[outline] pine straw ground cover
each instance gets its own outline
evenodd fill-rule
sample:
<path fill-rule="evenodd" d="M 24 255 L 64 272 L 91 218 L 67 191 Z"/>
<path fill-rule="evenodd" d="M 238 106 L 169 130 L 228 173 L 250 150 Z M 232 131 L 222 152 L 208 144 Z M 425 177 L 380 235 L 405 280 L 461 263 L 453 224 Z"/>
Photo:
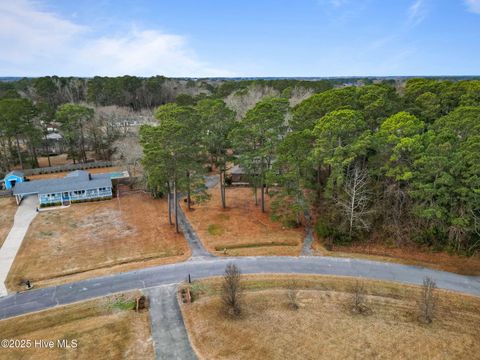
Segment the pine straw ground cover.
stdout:
<path fill-rule="evenodd" d="M 14 218 L 17 208 L 17 206 L 13 197 L 7 198 L 0 198 L 0 245 L 1 247 L 5 240 L 13 224 Z"/>
<path fill-rule="evenodd" d="M 352 258 L 352 257 L 387 262 L 393 262 L 426 267 L 467 275 L 480 275 L 480 253 L 469 257 L 446 253 L 445 251 L 434 251 L 430 249 L 417 246 L 406 246 L 398 247 L 374 242 L 366 243 L 360 243 L 348 245 L 332 245 L 330 251 L 326 249 L 320 241 L 316 240 L 313 244 L 313 254 L 321 256 L 347 257 Z"/>
<path fill-rule="evenodd" d="M 227 209 L 222 209 L 220 200 L 219 185 L 209 190 L 211 198 L 203 203 L 194 205 L 192 210 L 188 211 L 184 202 L 182 207 L 190 222 L 205 246 L 209 251 L 217 255 L 237 256 L 280 255 L 286 255 L 299 256 L 305 233 L 303 228 L 291 229 L 285 228 L 282 224 L 271 220 L 268 213 L 269 205 L 268 196 L 266 196 L 266 213 L 262 213 L 259 205 L 255 207 L 254 196 L 251 189 L 242 187 L 226 189 Z"/>
<path fill-rule="evenodd" d="M 19 290 L 23 280 L 29 279 L 35 287 L 39 287 L 79 280 L 85 278 L 150 266 L 182 261 L 189 257 L 191 252 L 182 234 L 176 234 L 174 227 L 168 224 L 166 200 L 155 200 L 143 193 L 135 193 L 120 196 L 111 200 L 73 204 L 69 208 L 42 212 L 39 213 L 30 226 L 13 264 L 7 279 L 7 287 L 11 290 Z"/>
<path fill-rule="evenodd" d="M 218 295 L 221 279 L 216 278 L 196 283 L 192 286 L 195 301 L 191 304 L 182 304 L 182 310 L 191 341 L 199 357 L 205 359 L 358 359 L 478 359 L 480 352 L 478 333 L 480 326 L 480 298 L 445 291 L 437 290 L 438 299 L 437 310 L 433 323 L 427 325 L 419 321 L 417 301 L 421 288 L 387 282 L 362 280 L 366 290 L 366 302 L 369 309 L 368 315 L 352 313 L 352 290 L 357 279 L 352 278 L 323 276 L 244 276 L 242 281 L 245 288 L 243 304 L 243 315 L 238 319 L 228 319 L 221 311 L 221 303 Z M 298 290 L 299 310 L 293 310 L 289 305 L 286 288 L 294 278 Z"/>
<path fill-rule="evenodd" d="M 154 353 L 150 330 L 148 311 L 135 312 L 132 308 L 139 293 L 130 293 L 128 294 L 111 296 L 56 308 L 0 321 L 0 339 L 11 339 L 50 340 L 56 341 L 60 339 L 77 340 L 78 344 L 76 349 L 61 349 L 57 347 L 53 349 L 41 348 L 18 349 L 2 348 L 0 352 L 0 359 L 10 360 L 19 359 L 47 359 L 51 360 L 60 359 L 93 359 L 97 360 L 108 359 L 154 359 Z"/>

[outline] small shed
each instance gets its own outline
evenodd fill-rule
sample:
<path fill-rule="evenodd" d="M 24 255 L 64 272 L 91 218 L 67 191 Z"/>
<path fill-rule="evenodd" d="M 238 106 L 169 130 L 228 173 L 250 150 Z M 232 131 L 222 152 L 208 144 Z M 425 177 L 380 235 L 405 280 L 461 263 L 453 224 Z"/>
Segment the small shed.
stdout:
<path fill-rule="evenodd" d="M 3 181 L 7 190 L 12 189 L 14 188 L 17 183 L 21 183 L 25 181 L 24 173 L 20 171 L 12 171 L 8 173 L 4 177 Z"/>

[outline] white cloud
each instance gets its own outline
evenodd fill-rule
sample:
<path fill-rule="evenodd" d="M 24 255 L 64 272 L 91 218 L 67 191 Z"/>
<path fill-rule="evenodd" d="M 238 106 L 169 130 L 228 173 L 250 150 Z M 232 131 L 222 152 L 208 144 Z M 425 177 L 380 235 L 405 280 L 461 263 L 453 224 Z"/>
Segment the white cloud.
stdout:
<path fill-rule="evenodd" d="M 422 22 L 425 18 L 427 14 L 425 0 L 415 0 L 411 5 L 409 8 L 409 20 L 410 24 L 415 25 L 416 25 Z"/>
<path fill-rule="evenodd" d="M 154 29 L 141 29 L 133 28 L 118 36 L 93 36 L 93 29 L 76 24 L 42 8 L 40 4 L 25 0 L 0 1 L 0 75 L 34 76 L 47 75 L 71 75 L 82 76 L 105 75 L 113 76 L 126 74 L 144 76 L 159 74 L 170 76 L 232 76 L 231 72 L 213 67 L 199 59 L 189 45 L 185 37 L 174 34 L 167 34 Z"/>
<path fill-rule="evenodd" d="M 330 0 L 330 4 L 334 6 L 335 7 L 339 7 L 346 4 L 347 2 L 348 4 L 348 0 Z"/>
<path fill-rule="evenodd" d="M 475 13 L 480 14 L 480 0 L 465 0 L 465 2 L 467 6 L 469 11 Z"/>

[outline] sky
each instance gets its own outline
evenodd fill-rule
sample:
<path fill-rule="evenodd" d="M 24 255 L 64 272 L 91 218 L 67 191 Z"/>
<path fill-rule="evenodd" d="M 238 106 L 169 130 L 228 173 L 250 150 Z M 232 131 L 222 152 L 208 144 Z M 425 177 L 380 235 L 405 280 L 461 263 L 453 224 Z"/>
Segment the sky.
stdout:
<path fill-rule="evenodd" d="M 480 75 L 480 0 L 204 0 L 0 0 L 0 76 L 109 76 L 132 75 L 140 76 L 201 77 L 397 76 Z"/>

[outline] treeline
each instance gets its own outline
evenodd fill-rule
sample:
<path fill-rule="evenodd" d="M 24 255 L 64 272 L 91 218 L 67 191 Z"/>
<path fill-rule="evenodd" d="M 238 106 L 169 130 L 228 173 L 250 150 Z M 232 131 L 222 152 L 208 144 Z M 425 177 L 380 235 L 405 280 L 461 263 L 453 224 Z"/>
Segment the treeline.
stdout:
<path fill-rule="evenodd" d="M 212 163 L 221 173 L 222 207 L 228 203 L 225 192 L 225 169 L 233 163 L 240 164 L 247 173 L 259 203 L 264 211 L 266 195 L 271 197 L 271 216 L 289 227 L 311 222 L 321 238 L 328 242 L 339 243 L 375 239 L 398 245 L 414 243 L 471 255 L 480 249 L 480 81 L 440 81 L 424 79 L 412 79 L 399 91 L 387 84 L 331 89 L 313 95 L 293 107 L 286 97 L 263 97 L 240 118 L 219 99 L 203 99 L 192 104 L 171 104 L 159 107 L 156 111 L 158 125 L 141 127 L 141 142 L 144 148 L 144 164 L 150 189 L 158 194 L 202 194 L 202 172 L 206 163 Z"/>
<path fill-rule="evenodd" d="M 4 173 L 17 166 L 21 168 L 34 168 L 39 166 L 38 156 L 46 156 L 50 166 L 50 147 L 53 141 L 59 142 L 65 148 L 69 158 L 76 162 L 88 162 L 87 151 L 93 151 L 95 159 L 110 160 L 114 151 L 114 143 L 123 132 L 122 125 L 112 112 L 94 111 L 94 108 L 78 104 L 68 103 L 59 106 L 55 109 L 48 104 L 43 102 L 34 103 L 30 99 L 14 97 L 0 99 L 0 172 Z M 47 136 L 52 133 L 51 128 L 57 125 L 61 135 L 60 140 L 52 140 Z"/>
<path fill-rule="evenodd" d="M 99 106 L 106 106 L 113 105 L 121 107 L 128 107 L 134 110 L 153 108 L 176 100 L 179 95 L 187 96 L 195 100 L 199 100 L 205 97 L 224 98 L 236 91 L 245 90 L 249 87 L 254 86 L 268 87 L 283 92 L 288 92 L 297 87 L 307 88 L 316 93 L 332 88 L 335 80 L 306 81 L 289 79 L 281 80 L 243 80 L 235 81 L 231 80 L 209 79 L 196 80 L 168 78 L 161 76 L 143 78 L 132 76 L 83 78 L 50 76 L 30 79 L 26 78 L 17 81 L 7 82 L 0 82 L 0 98 L 11 98 L 20 97 L 27 98 L 34 102 L 43 102 L 54 108 L 65 103 L 78 103 L 85 102 Z"/>

